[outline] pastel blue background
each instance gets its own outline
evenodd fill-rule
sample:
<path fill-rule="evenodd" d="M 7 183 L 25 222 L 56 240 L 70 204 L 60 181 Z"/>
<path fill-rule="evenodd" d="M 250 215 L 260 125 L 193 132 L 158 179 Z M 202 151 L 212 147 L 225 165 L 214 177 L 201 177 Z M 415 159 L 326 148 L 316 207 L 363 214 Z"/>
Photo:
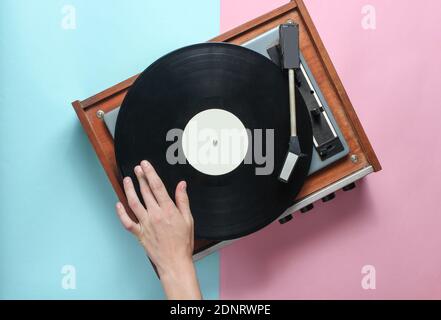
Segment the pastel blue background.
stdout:
<path fill-rule="evenodd" d="M 205 41 L 219 33 L 220 0 L 156 1 L 131 0 L 127 1 L 91 0 L 46 1 L 2 0 L 0 4 L 0 263 L 0 298 L 32 299 L 37 298 L 71 299 L 84 298 L 115 299 L 159 299 L 164 297 L 160 284 L 142 250 L 134 238 L 123 230 L 114 212 L 116 197 L 70 104 L 73 100 L 86 98 L 139 72 L 161 55 L 180 46 Z M 215 253 L 197 264 L 200 280 L 205 298 L 218 298 L 219 260 Z M 65 290 L 61 287 L 62 265 L 75 265 L 77 290 Z M 61 26 L 63 15 L 61 11 L 66 3 L 76 7 L 77 30 L 64 30 Z"/>

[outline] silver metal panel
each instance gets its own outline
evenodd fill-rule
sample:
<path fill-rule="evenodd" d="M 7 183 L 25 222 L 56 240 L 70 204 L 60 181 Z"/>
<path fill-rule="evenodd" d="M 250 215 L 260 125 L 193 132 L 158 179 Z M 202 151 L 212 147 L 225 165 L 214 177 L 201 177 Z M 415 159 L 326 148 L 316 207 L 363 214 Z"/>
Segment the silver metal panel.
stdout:
<path fill-rule="evenodd" d="M 301 69 L 305 77 L 315 93 L 315 97 L 318 102 L 325 110 L 325 117 L 330 125 L 334 130 L 335 135 L 340 137 L 344 150 L 341 152 L 323 161 L 321 159 L 315 148 L 312 155 L 312 159 L 309 174 L 316 172 L 344 157 L 349 154 L 349 147 L 336 121 L 324 97 L 309 68 L 303 55 L 300 55 L 301 63 Z M 268 52 L 267 53 L 268 48 L 278 44 L 279 40 L 279 28 L 276 27 L 241 45 L 257 52 L 270 59 Z"/>
<path fill-rule="evenodd" d="M 119 111 L 119 107 L 109 112 L 104 115 L 104 120 L 107 127 L 112 137 L 114 138 L 115 129 L 117 118 Z"/>
<path fill-rule="evenodd" d="M 236 241 L 240 239 L 234 239 L 236 240 L 223 241 L 200 252 L 194 255 L 193 256 L 193 261 L 197 261 L 213 253 L 222 248 L 227 246 Z"/>
<path fill-rule="evenodd" d="M 296 203 L 291 207 L 286 210 L 279 219 L 281 219 L 317 201 L 320 200 L 326 196 L 337 191 L 350 184 L 361 179 L 369 174 L 374 172 L 373 166 L 369 166 L 358 171 L 314 193 Z"/>

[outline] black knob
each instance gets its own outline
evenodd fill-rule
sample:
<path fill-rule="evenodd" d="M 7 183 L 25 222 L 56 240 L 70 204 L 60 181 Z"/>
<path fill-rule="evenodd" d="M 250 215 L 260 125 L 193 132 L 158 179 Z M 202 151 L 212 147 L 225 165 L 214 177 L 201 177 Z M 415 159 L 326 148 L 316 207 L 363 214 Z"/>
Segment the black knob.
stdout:
<path fill-rule="evenodd" d="M 314 208 L 314 205 L 312 204 L 310 204 L 301 209 L 300 210 L 301 213 L 306 213 L 310 211 Z"/>
<path fill-rule="evenodd" d="M 279 220 L 279 223 L 283 225 L 284 224 L 285 224 L 293 219 L 293 215 L 291 214 Z"/>
<path fill-rule="evenodd" d="M 336 197 L 335 193 L 332 193 L 322 198 L 323 203 L 324 202 L 328 202 L 332 200 Z"/>
<path fill-rule="evenodd" d="M 352 183 L 344 187 L 343 188 L 342 190 L 346 192 L 349 191 L 350 191 L 356 188 L 356 184 L 354 183 Z"/>

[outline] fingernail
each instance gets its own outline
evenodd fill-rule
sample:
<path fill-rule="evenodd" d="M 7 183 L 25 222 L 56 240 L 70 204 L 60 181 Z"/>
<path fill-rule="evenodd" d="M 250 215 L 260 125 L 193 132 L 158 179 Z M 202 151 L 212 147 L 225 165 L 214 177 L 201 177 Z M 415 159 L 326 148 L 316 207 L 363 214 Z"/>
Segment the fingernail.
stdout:
<path fill-rule="evenodd" d="M 134 169 L 135 173 L 140 173 L 142 170 L 143 169 L 139 166 L 136 166 Z"/>
<path fill-rule="evenodd" d="M 184 180 L 181 186 L 182 190 L 185 191 L 187 186 L 186 180 L 185 182 Z"/>
<path fill-rule="evenodd" d="M 123 181 L 125 182 L 123 183 L 129 183 L 130 181 L 130 177 L 125 177 Z"/>
<path fill-rule="evenodd" d="M 147 167 L 149 166 L 149 162 L 147 160 L 143 160 L 141 163 L 142 166 Z"/>
<path fill-rule="evenodd" d="M 121 202 L 117 202 L 116 206 L 118 209 L 122 209 L 122 205 Z"/>

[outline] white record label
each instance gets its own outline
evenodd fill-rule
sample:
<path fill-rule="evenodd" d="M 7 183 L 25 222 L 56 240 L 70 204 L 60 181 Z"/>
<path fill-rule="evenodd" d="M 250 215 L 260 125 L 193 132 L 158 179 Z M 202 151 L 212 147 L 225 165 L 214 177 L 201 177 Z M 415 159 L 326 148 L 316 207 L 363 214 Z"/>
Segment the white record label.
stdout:
<path fill-rule="evenodd" d="M 184 130 L 182 138 L 182 149 L 189 164 L 202 173 L 215 176 L 226 174 L 236 169 L 245 158 L 247 153 L 249 144 L 247 131 L 240 119 L 230 112 L 220 109 L 208 109 L 197 114 L 189 121 Z"/>

